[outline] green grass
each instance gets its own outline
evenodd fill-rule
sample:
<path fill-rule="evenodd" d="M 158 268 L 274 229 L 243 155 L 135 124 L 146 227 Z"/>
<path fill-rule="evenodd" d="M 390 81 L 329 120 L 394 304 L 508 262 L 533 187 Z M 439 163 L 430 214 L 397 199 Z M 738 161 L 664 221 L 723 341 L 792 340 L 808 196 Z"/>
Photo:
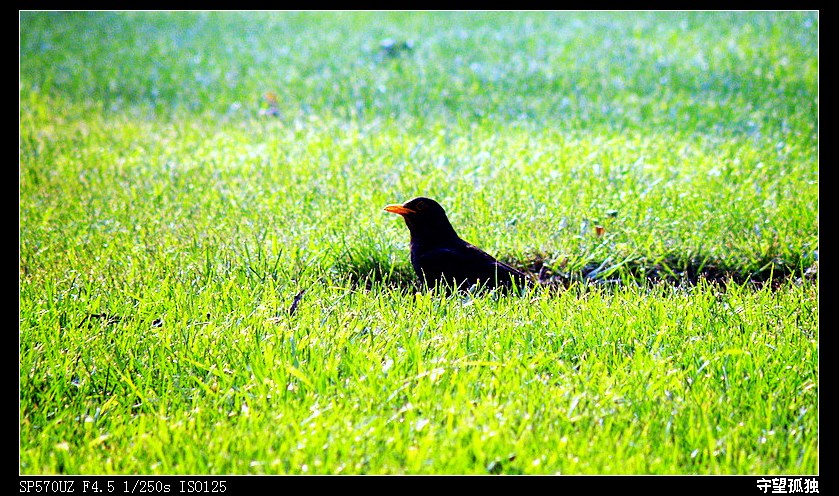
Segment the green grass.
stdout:
<path fill-rule="evenodd" d="M 22 12 L 20 21 L 19 314 L 20 474 L 818 474 L 818 14 L 813 12 L 574 12 L 118 13 Z M 522 268 L 537 260 L 551 274 L 581 274 L 594 265 L 615 285 L 576 283 L 536 288 L 519 295 L 429 293 L 413 286 L 404 222 L 381 208 L 420 195 L 440 200 L 461 237 Z M 733 280 L 675 284 L 635 279 L 651 267 L 678 282 L 689 269 L 722 268 Z M 380 43 L 390 37 L 411 47 L 388 51 Z M 277 94 L 275 115 L 268 114 L 267 92 Z"/>

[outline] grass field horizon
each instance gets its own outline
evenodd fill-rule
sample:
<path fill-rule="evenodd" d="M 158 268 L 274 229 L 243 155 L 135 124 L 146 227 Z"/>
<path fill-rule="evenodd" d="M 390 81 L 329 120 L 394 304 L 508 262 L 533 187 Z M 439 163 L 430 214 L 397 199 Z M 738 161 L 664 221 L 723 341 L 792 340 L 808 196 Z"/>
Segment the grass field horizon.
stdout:
<path fill-rule="evenodd" d="M 818 474 L 818 12 L 20 12 L 19 262 L 20 474 Z M 417 196 L 438 199 L 461 237 L 543 280 L 544 285 L 513 294 L 430 291 L 415 284 L 405 223 L 382 207 Z"/>

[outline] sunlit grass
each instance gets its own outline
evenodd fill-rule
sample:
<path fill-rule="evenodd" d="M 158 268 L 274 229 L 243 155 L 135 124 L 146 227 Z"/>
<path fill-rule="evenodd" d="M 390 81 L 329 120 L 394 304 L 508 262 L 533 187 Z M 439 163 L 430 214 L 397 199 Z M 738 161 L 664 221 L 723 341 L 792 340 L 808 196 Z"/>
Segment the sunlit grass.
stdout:
<path fill-rule="evenodd" d="M 19 274 L 20 298 L 20 473 L 297 474 L 809 474 L 818 473 L 818 15 L 798 12 L 710 13 L 487 13 L 407 12 L 312 13 L 23 13 L 21 17 Z M 425 293 L 412 286 L 405 224 L 381 208 L 420 194 L 440 200 L 461 236 L 520 267 L 536 256 L 557 274 L 599 263 L 618 284 L 535 288 L 521 295 Z M 783 270 L 785 278 L 770 287 L 734 282 L 671 286 L 631 280 L 630 263 L 675 265 L 691 262 L 721 265 L 744 277 Z"/>

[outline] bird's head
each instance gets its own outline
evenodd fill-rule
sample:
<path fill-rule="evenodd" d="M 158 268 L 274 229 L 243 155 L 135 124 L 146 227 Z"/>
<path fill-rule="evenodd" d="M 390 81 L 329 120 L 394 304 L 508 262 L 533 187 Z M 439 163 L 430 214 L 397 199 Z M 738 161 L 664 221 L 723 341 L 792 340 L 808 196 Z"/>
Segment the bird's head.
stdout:
<path fill-rule="evenodd" d="M 426 197 L 418 197 L 401 204 L 395 204 L 387 205 L 383 210 L 402 216 L 411 233 L 412 240 L 432 241 L 449 239 L 457 236 L 447 217 L 446 213 L 442 206 L 434 200 Z"/>

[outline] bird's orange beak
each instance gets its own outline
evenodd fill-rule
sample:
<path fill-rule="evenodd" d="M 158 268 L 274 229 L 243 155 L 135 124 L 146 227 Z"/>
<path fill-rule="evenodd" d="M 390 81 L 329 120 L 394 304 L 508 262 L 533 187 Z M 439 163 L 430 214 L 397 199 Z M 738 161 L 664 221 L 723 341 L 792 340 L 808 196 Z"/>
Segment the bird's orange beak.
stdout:
<path fill-rule="evenodd" d="M 388 212 L 398 214 L 403 216 L 414 213 L 416 212 L 403 206 L 398 204 L 391 204 L 393 205 L 388 205 L 383 209 Z"/>

